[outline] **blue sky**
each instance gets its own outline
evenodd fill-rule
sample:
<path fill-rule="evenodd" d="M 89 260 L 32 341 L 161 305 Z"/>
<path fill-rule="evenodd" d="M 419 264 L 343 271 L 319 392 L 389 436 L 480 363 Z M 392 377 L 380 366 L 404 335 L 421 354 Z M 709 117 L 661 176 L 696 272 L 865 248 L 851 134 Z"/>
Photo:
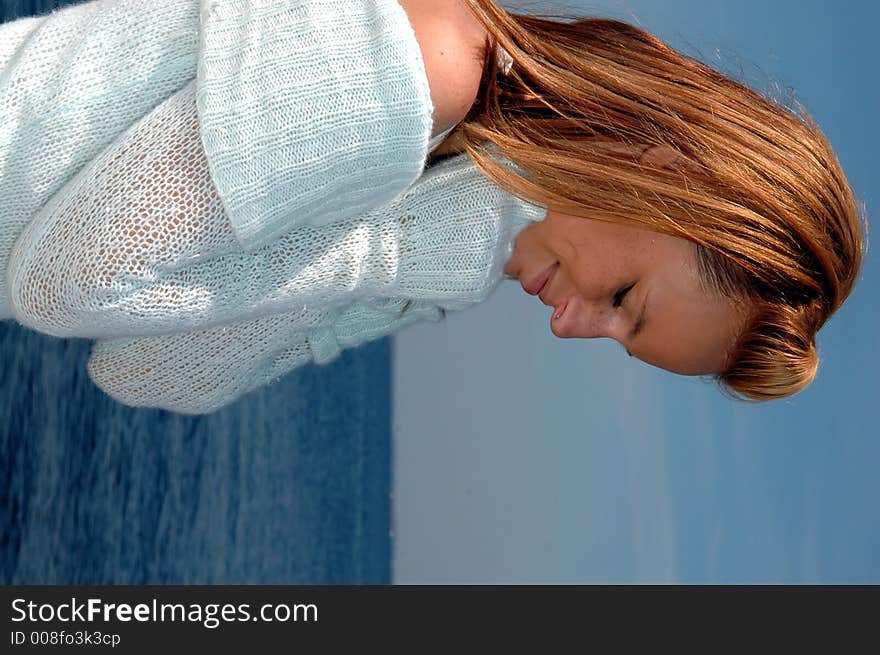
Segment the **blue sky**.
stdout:
<path fill-rule="evenodd" d="M 880 491 L 878 419 L 880 347 L 877 255 L 869 248 L 862 277 L 850 299 L 819 334 L 820 372 L 811 387 L 791 399 L 753 406 L 735 402 L 719 394 L 711 384 L 657 370 L 628 357 L 612 341 L 555 340 L 549 330 L 549 309 L 525 296 L 516 283 L 506 281 L 485 304 L 450 317 L 441 325 L 413 326 L 395 339 L 395 582 L 880 583 Z M 557 10 L 618 18 L 641 26 L 676 47 L 760 90 L 791 90 L 825 132 L 872 220 L 880 213 L 878 168 L 873 159 L 880 143 L 874 121 L 880 114 L 875 30 L 880 21 L 877 3 L 687 0 L 572 2 L 509 2 L 506 7 L 547 13 Z M 455 419 L 426 422 L 431 413 Z"/>
<path fill-rule="evenodd" d="M 880 447 L 877 406 L 880 392 L 876 371 L 880 360 L 880 310 L 875 302 L 879 280 L 876 254 L 869 248 L 865 271 L 851 298 L 823 329 L 818 340 L 822 364 L 815 384 L 788 401 L 745 407 L 708 394 L 691 401 L 668 386 L 657 387 L 669 424 L 668 453 L 670 502 L 686 535 L 677 548 L 678 575 L 684 578 L 707 576 L 719 579 L 774 576 L 790 579 L 859 582 L 880 582 L 880 517 L 875 506 L 880 488 Z M 880 17 L 876 2 L 717 2 L 642 3 L 636 14 L 666 41 L 700 43 L 704 61 L 715 64 L 718 50 L 739 53 L 750 83 L 760 89 L 760 83 L 789 88 L 826 132 L 857 194 L 867 203 L 869 220 L 877 216 L 878 169 L 872 157 L 880 143 L 874 122 L 880 113 L 873 31 Z M 678 423 L 670 417 L 690 414 L 699 416 L 699 422 Z M 688 473 L 691 466 L 710 465 L 705 474 Z M 695 426 L 700 425 L 714 437 L 707 441 Z"/>

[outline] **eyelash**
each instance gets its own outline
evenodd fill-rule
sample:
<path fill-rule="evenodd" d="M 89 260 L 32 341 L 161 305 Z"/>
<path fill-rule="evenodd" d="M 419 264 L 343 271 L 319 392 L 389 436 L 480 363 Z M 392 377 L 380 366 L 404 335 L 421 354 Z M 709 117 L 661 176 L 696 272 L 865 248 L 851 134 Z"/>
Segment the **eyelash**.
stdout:
<path fill-rule="evenodd" d="M 616 293 L 614 297 L 613 303 L 613 307 L 616 308 L 620 307 L 626 294 L 634 287 L 635 283 L 633 283 L 623 288 Z"/>

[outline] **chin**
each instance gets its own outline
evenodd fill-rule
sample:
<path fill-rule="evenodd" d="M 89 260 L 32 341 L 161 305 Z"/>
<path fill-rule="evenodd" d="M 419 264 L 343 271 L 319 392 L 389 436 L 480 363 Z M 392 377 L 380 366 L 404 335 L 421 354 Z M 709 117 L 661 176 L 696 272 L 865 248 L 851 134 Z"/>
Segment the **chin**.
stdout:
<path fill-rule="evenodd" d="M 551 320 L 551 325 L 550 327 L 551 331 L 556 337 L 565 339 L 566 338 L 571 338 L 569 334 L 566 333 L 564 326 L 559 326 L 560 321 L 555 321 L 555 322 Z"/>

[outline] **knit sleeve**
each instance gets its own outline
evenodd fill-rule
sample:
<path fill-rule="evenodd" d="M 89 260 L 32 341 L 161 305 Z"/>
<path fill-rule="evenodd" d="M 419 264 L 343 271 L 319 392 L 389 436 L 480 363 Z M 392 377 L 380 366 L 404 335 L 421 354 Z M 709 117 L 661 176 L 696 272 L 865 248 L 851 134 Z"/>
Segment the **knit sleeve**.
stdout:
<path fill-rule="evenodd" d="M 325 365 L 336 360 L 342 351 L 391 334 L 419 320 L 439 321 L 443 313 L 434 305 L 398 300 L 357 302 L 338 312 L 302 310 L 204 330 L 173 335 L 96 341 L 87 364 L 88 375 L 96 385 L 119 402 L 130 406 L 156 408 L 188 414 L 211 413 L 307 364 Z"/>
<path fill-rule="evenodd" d="M 202 329 L 308 306 L 344 306 L 360 298 L 402 297 L 450 304 L 443 308 L 458 309 L 483 299 L 499 279 L 512 229 L 533 211 L 482 176 L 465 154 L 436 163 L 406 192 L 349 220 L 321 226 L 300 226 L 254 252 L 245 252 L 238 243 L 212 181 L 198 137 L 195 86 L 192 82 L 132 127 L 58 192 L 30 221 L 16 243 L 9 262 L 9 301 L 16 319 L 28 327 L 55 336 L 108 338 L 157 335 Z"/>
<path fill-rule="evenodd" d="M 49 200 L 77 171 L 101 152 L 127 128 L 196 76 L 199 29 L 199 0 L 91 0 L 0 25 L 0 320 L 12 316 L 6 304 L 6 266 L 14 241 L 35 212 Z"/>
<path fill-rule="evenodd" d="M 423 172 L 432 127 L 433 103 L 420 47 L 406 13 L 397 0 L 202 0 L 197 106 L 208 167 L 239 244 L 251 252 L 299 225 L 327 225 L 359 214 L 364 208 L 386 203 L 410 186 Z"/>

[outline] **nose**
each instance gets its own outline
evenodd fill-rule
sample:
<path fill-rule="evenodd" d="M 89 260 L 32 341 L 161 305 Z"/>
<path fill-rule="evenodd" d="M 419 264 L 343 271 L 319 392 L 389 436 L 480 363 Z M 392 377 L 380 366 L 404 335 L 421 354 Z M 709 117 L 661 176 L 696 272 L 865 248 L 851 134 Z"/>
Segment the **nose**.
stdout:
<path fill-rule="evenodd" d="M 614 325 L 616 316 L 612 307 L 603 307 L 601 302 L 586 300 L 579 296 L 575 296 L 570 299 L 563 315 L 559 320 L 559 329 L 570 338 L 615 338 Z"/>

